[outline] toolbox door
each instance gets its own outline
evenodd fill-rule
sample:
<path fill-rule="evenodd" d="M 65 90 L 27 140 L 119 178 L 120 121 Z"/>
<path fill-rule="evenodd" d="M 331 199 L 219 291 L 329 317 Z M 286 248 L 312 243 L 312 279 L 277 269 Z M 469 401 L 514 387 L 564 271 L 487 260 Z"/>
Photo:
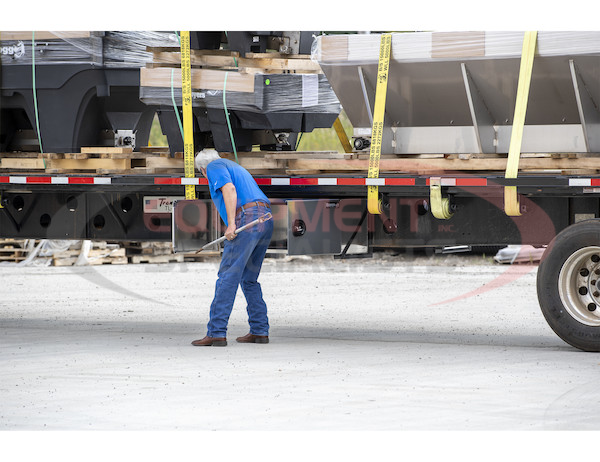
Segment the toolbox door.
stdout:
<path fill-rule="evenodd" d="M 172 224 L 172 240 L 174 252 L 187 252 L 199 250 L 204 245 L 220 237 L 221 229 L 221 224 L 218 213 L 211 200 L 178 200 L 173 203 Z M 213 250 L 220 251 L 220 245 L 215 245 Z"/>
<path fill-rule="evenodd" d="M 340 208 L 340 200 L 317 199 L 319 200 L 287 200 L 288 217 L 287 238 L 288 255 L 297 255 L 340 254 L 342 249 L 342 234 L 340 228 L 336 225 L 335 212 Z"/>

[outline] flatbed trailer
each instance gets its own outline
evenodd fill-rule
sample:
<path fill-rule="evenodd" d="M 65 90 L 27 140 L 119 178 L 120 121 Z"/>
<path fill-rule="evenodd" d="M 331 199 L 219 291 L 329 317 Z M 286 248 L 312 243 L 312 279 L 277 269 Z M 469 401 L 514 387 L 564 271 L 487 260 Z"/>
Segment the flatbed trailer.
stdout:
<path fill-rule="evenodd" d="M 307 76 L 284 72 L 272 79 L 270 73 L 237 73 L 250 86 L 228 101 L 236 106 L 238 123 L 228 127 L 246 141 L 240 142 L 226 131 L 233 111 L 225 105 L 227 76 L 240 69 L 199 70 L 219 74 L 209 92 L 182 99 L 184 85 L 173 88 L 174 67 L 161 82 L 141 86 L 140 95 L 153 104 L 164 105 L 165 94 L 193 107 L 203 144 L 209 131 L 226 148 L 261 146 L 260 152 L 238 153 L 241 166 L 248 159 L 273 157 L 263 149 L 290 149 L 298 133 L 331 123 L 342 104 L 353 127 L 354 145 L 343 158 L 319 158 L 313 153 L 293 153 L 297 157 L 284 170 L 268 170 L 269 161 L 249 169 L 273 204 L 274 232 L 271 247 L 292 254 L 368 255 L 373 249 L 470 245 L 497 246 L 516 244 L 547 246 L 538 271 L 537 288 L 541 310 L 552 329 L 566 342 L 584 351 L 600 351 L 600 105 L 600 32 L 543 32 L 537 43 L 533 33 L 499 32 L 464 32 L 322 36 L 318 38 L 313 55 L 324 75 L 309 65 Z M 194 250 L 220 236 L 222 228 L 204 179 L 187 174 L 91 174 L 51 173 L 44 170 L 28 173 L 17 169 L 0 174 L 0 237 L 145 241 L 173 241 L 174 250 Z M 166 73 L 162 65 L 173 66 L 173 56 L 166 62 L 148 63 L 144 73 Z M 186 131 L 182 135 L 187 167 L 192 160 Z M 192 55 L 199 67 L 208 56 Z M 285 91 L 278 93 L 278 80 L 286 81 Z M 203 128 L 207 116 L 215 125 Z M 178 132 L 171 122 L 171 137 Z"/>
<path fill-rule="evenodd" d="M 430 176 L 416 175 L 385 175 L 376 180 L 357 175 L 339 174 L 324 175 L 278 176 L 255 175 L 257 182 L 272 202 L 275 225 L 272 248 L 286 250 L 291 254 L 368 255 L 373 249 L 465 245 L 498 246 L 516 244 L 547 246 L 538 274 L 538 296 L 543 314 L 556 333 L 569 344 L 586 351 L 600 351 L 600 176 L 529 175 L 507 180 L 500 174 L 486 174 Z M 1 204 L 0 233 L 2 237 L 66 239 L 170 241 L 175 237 L 179 250 L 194 250 L 222 233 L 217 213 L 211 203 L 205 179 L 166 175 L 83 176 L 79 175 L 2 175 L 0 179 Z M 503 211 L 504 186 L 516 186 L 520 197 L 521 216 L 509 217 Z M 367 213 L 367 186 L 378 184 L 383 200 L 383 214 L 375 215 Z M 438 185 L 452 215 L 449 219 L 438 219 L 431 212 L 437 197 L 431 185 Z M 185 185 L 195 185 L 197 201 L 183 201 Z M 177 199 L 175 210 L 172 214 L 169 205 Z"/>

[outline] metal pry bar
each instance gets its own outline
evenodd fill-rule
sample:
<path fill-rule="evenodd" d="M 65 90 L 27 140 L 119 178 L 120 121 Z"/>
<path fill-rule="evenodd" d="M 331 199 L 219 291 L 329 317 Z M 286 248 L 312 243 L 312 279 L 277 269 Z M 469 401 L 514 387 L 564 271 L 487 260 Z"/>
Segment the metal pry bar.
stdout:
<path fill-rule="evenodd" d="M 263 223 L 271 219 L 272 219 L 272 213 L 268 212 L 255 220 L 235 230 L 234 234 L 239 234 L 240 232 L 250 228 L 260 223 Z M 219 244 L 225 240 L 226 240 L 226 236 L 223 236 L 211 242 L 204 245 L 201 249 L 196 252 L 196 254 L 216 244 Z"/>

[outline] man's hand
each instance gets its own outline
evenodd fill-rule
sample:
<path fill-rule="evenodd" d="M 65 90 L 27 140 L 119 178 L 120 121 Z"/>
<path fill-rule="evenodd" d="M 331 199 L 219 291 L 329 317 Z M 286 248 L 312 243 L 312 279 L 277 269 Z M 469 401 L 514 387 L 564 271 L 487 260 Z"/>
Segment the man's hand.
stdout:
<path fill-rule="evenodd" d="M 225 235 L 228 241 L 229 240 L 230 241 L 236 238 L 237 236 L 235 233 L 236 228 L 235 224 L 231 224 L 233 225 L 229 225 L 225 231 Z"/>

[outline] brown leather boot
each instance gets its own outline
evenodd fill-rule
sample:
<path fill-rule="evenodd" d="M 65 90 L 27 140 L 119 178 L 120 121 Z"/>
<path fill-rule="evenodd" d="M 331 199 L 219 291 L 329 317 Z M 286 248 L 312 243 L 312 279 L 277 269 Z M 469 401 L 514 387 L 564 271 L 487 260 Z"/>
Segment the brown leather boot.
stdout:
<path fill-rule="evenodd" d="M 226 338 L 215 338 L 207 336 L 206 336 L 202 339 L 193 341 L 191 345 L 198 346 L 226 346 L 227 342 Z"/>
<path fill-rule="evenodd" d="M 239 337 L 235 340 L 240 343 L 256 343 L 265 344 L 269 343 L 269 337 L 267 336 L 259 336 L 250 333 L 246 335 L 241 337 Z"/>

